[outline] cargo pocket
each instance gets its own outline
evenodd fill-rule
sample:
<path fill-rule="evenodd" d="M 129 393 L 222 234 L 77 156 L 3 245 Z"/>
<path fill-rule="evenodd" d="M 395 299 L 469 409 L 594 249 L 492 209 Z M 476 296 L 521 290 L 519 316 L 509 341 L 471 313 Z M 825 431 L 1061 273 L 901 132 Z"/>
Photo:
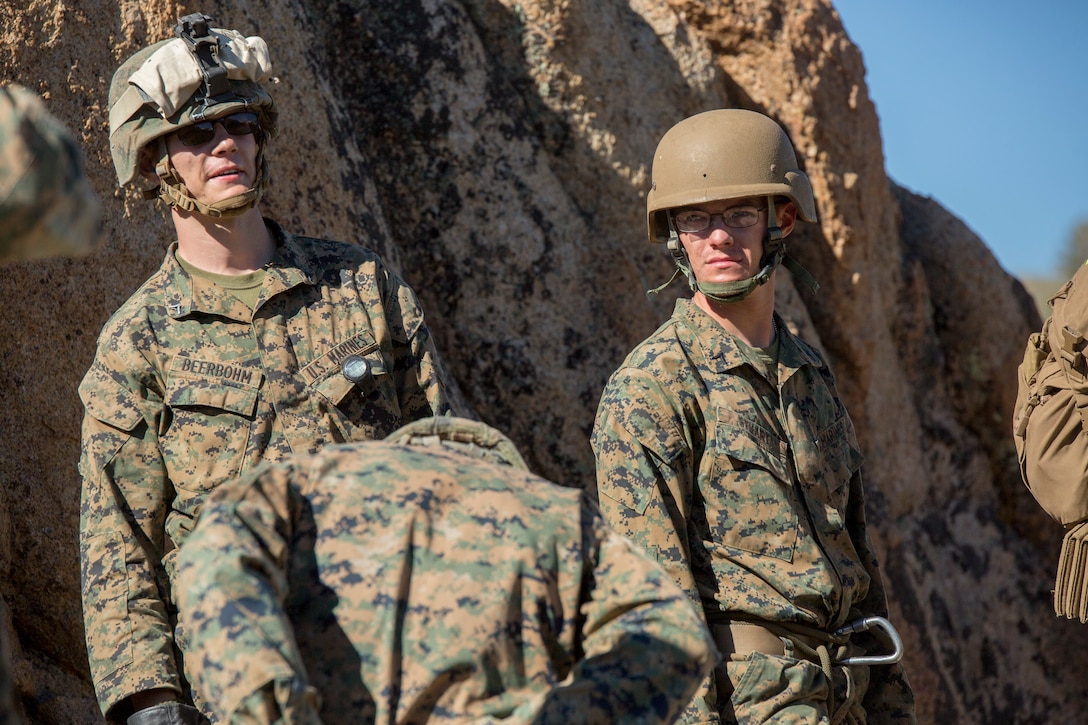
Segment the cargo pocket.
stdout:
<path fill-rule="evenodd" d="M 819 666 L 807 661 L 766 655 L 756 651 L 742 659 L 723 663 L 735 688 L 730 699 L 737 722 L 766 722 L 787 720 L 807 723 L 828 722 L 827 703 L 829 699 L 829 685 Z"/>
<path fill-rule="evenodd" d="M 1062 361 L 1051 358 L 1044 362 L 1034 378 L 1030 406 L 1025 409 L 1016 431 L 1018 458 L 1023 479 L 1039 505 L 1052 517 L 1067 528 L 1088 518 L 1088 449 L 1085 444 L 1085 419 L 1084 410 L 1088 395 L 1072 386 Z"/>

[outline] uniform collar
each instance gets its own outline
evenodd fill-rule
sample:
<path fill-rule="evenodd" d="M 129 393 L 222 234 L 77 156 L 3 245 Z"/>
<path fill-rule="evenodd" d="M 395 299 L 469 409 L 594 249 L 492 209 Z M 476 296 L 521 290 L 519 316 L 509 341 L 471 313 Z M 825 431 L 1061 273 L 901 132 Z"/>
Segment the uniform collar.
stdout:
<path fill-rule="evenodd" d="M 166 292 L 167 313 L 171 318 L 179 319 L 195 312 L 219 315 L 238 320 L 250 321 L 253 312 L 227 291 L 196 282 L 180 265 L 175 256 L 179 244 L 175 241 L 170 246 L 163 265 L 168 281 Z M 286 231 L 272 219 L 264 218 L 264 222 L 271 233 L 276 245 L 273 257 L 265 267 L 267 274 L 257 305 L 277 294 L 303 284 L 313 284 L 316 277 L 316 261 L 310 249 L 301 244 L 298 237 Z"/>
<path fill-rule="evenodd" d="M 725 373 L 746 364 L 757 370 L 763 369 L 762 363 L 754 357 L 754 350 L 740 342 L 691 299 L 681 298 L 676 301 L 673 317 L 680 320 L 692 333 L 686 345 L 700 351 L 707 367 L 714 373 Z M 775 317 L 779 338 L 779 379 L 785 380 L 804 365 L 823 367 L 823 362 L 810 348 L 799 341 L 788 329 L 781 317 L 775 312 Z"/>

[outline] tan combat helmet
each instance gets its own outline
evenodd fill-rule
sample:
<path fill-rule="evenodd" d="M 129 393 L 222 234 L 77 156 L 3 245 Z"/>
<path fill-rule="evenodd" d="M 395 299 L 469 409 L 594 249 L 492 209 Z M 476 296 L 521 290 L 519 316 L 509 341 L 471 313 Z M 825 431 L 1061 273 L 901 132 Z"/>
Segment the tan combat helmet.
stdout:
<path fill-rule="evenodd" d="M 22 86 L 12 84 L 0 88 L 0 261 L 30 260 L 61 255 L 75 255 L 88 253 L 98 241 L 101 219 L 99 203 L 86 176 L 82 151 L 66 127 L 46 110 L 38 96 Z"/>
<path fill-rule="evenodd" d="M 719 109 L 696 114 L 677 123 L 660 140 L 654 155 L 647 205 L 648 236 L 650 241 L 667 243 L 679 269 L 672 279 L 651 293 L 661 291 L 683 271 L 692 287 L 718 302 L 740 301 L 767 280 L 781 262 L 815 289 L 816 283 L 798 263 L 786 254 L 784 242 L 778 226 L 769 226 L 759 273 L 747 280 L 725 283 L 701 283 L 696 280 L 672 222 L 671 211 L 680 207 L 755 196 L 767 196 L 770 224 L 777 220 L 774 198 L 784 196 L 794 202 L 801 220 L 816 222 L 815 204 L 808 176 L 799 169 L 793 147 L 783 129 L 774 121 L 761 113 L 740 109 Z"/>
<path fill-rule="evenodd" d="M 162 41 L 139 51 L 123 63 L 113 76 L 109 96 L 110 148 L 119 182 L 123 186 L 138 180 L 144 148 L 153 148 L 159 186 L 143 192 L 146 199 L 159 197 L 172 206 L 216 217 L 238 215 L 255 206 L 268 179 L 264 150 L 267 140 L 275 135 L 278 117 L 271 97 L 260 83 L 270 76 L 271 63 L 265 41 L 258 36 L 245 37 L 237 31 L 210 27 L 211 18 L 198 13 L 182 17 L 176 28 L 177 38 Z M 258 138 L 258 175 L 252 189 L 209 206 L 191 197 L 170 163 L 164 138 L 182 128 L 241 112 L 256 113 L 263 132 Z"/>

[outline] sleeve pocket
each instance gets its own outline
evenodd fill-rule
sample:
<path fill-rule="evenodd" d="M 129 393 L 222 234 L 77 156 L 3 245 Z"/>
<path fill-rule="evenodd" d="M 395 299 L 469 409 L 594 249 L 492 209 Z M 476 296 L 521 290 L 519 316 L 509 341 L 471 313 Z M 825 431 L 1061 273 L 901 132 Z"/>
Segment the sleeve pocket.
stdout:
<path fill-rule="evenodd" d="M 607 484 L 603 485 L 598 481 L 598 493 L 640 516 L 644 514 L 652 498 L 653 484 L 639 481 L 640 476 L 633 472 L 621 482 L 614 477 Z"/>
<path fill-rule="evenodd" d="M 96 363 L 92 367 L 79 386 L 79 394 L 88 414 L 100 421 L 125 432 L 131 432 L 142 419 L 142 414 L 136 403 L 136 397 L 133 392 L 119 383 L 110 372 Z"/>
<path fill-rule="evenodd" d="M 83 443 L 79 469 L 82 476 L 88 478 L 104 468 L 131 436 L 144 418 L 136 403 L 134 394 L 114 379 L 109 372 L 95 364 L 79 386 L 79 394 L 86 411 L 82 433 Z"/>
<path fill-rule="evenodd" d="M 339 406 L 352 391 L 355 387 L 356 383 L 348 379 L 341 374 L 333 374 L 318 383 L 314 385 L 314 389 L 333 405 Z"/>
<path fill-rule="evenodd" d="M 672 478 L 671 468 L 681 459 L 686 448 L 684 440 L 673 427 L 649 420 L 646 425 L 641 425 L 633 432 L 609 411 L 602 416 L 595 430 L 594 445 L 597 460 L 598 492 L 641 516 L 645 513 L 663 478 Z"/>

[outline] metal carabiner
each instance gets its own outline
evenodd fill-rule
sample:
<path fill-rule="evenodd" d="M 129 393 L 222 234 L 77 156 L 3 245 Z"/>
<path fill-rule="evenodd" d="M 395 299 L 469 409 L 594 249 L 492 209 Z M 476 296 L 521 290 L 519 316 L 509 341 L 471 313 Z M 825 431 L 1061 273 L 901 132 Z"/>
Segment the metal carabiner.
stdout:
<path fill-rule="evenodd" d="M 896 629 L 887 619 L 879 616 L 870 616 L 856 620 L 845 625 L 834 632 L 833 637 L 844 636 L 859 632 L 863 632 L 875 627 L 883 631 L 893 643 L 893 653 L 881 655 L 866 655 L 846 658 L 835 663 L 839 665 L 885 665 L 897 663 L 901 660 L 904 651 L 902 641 Z"/>

